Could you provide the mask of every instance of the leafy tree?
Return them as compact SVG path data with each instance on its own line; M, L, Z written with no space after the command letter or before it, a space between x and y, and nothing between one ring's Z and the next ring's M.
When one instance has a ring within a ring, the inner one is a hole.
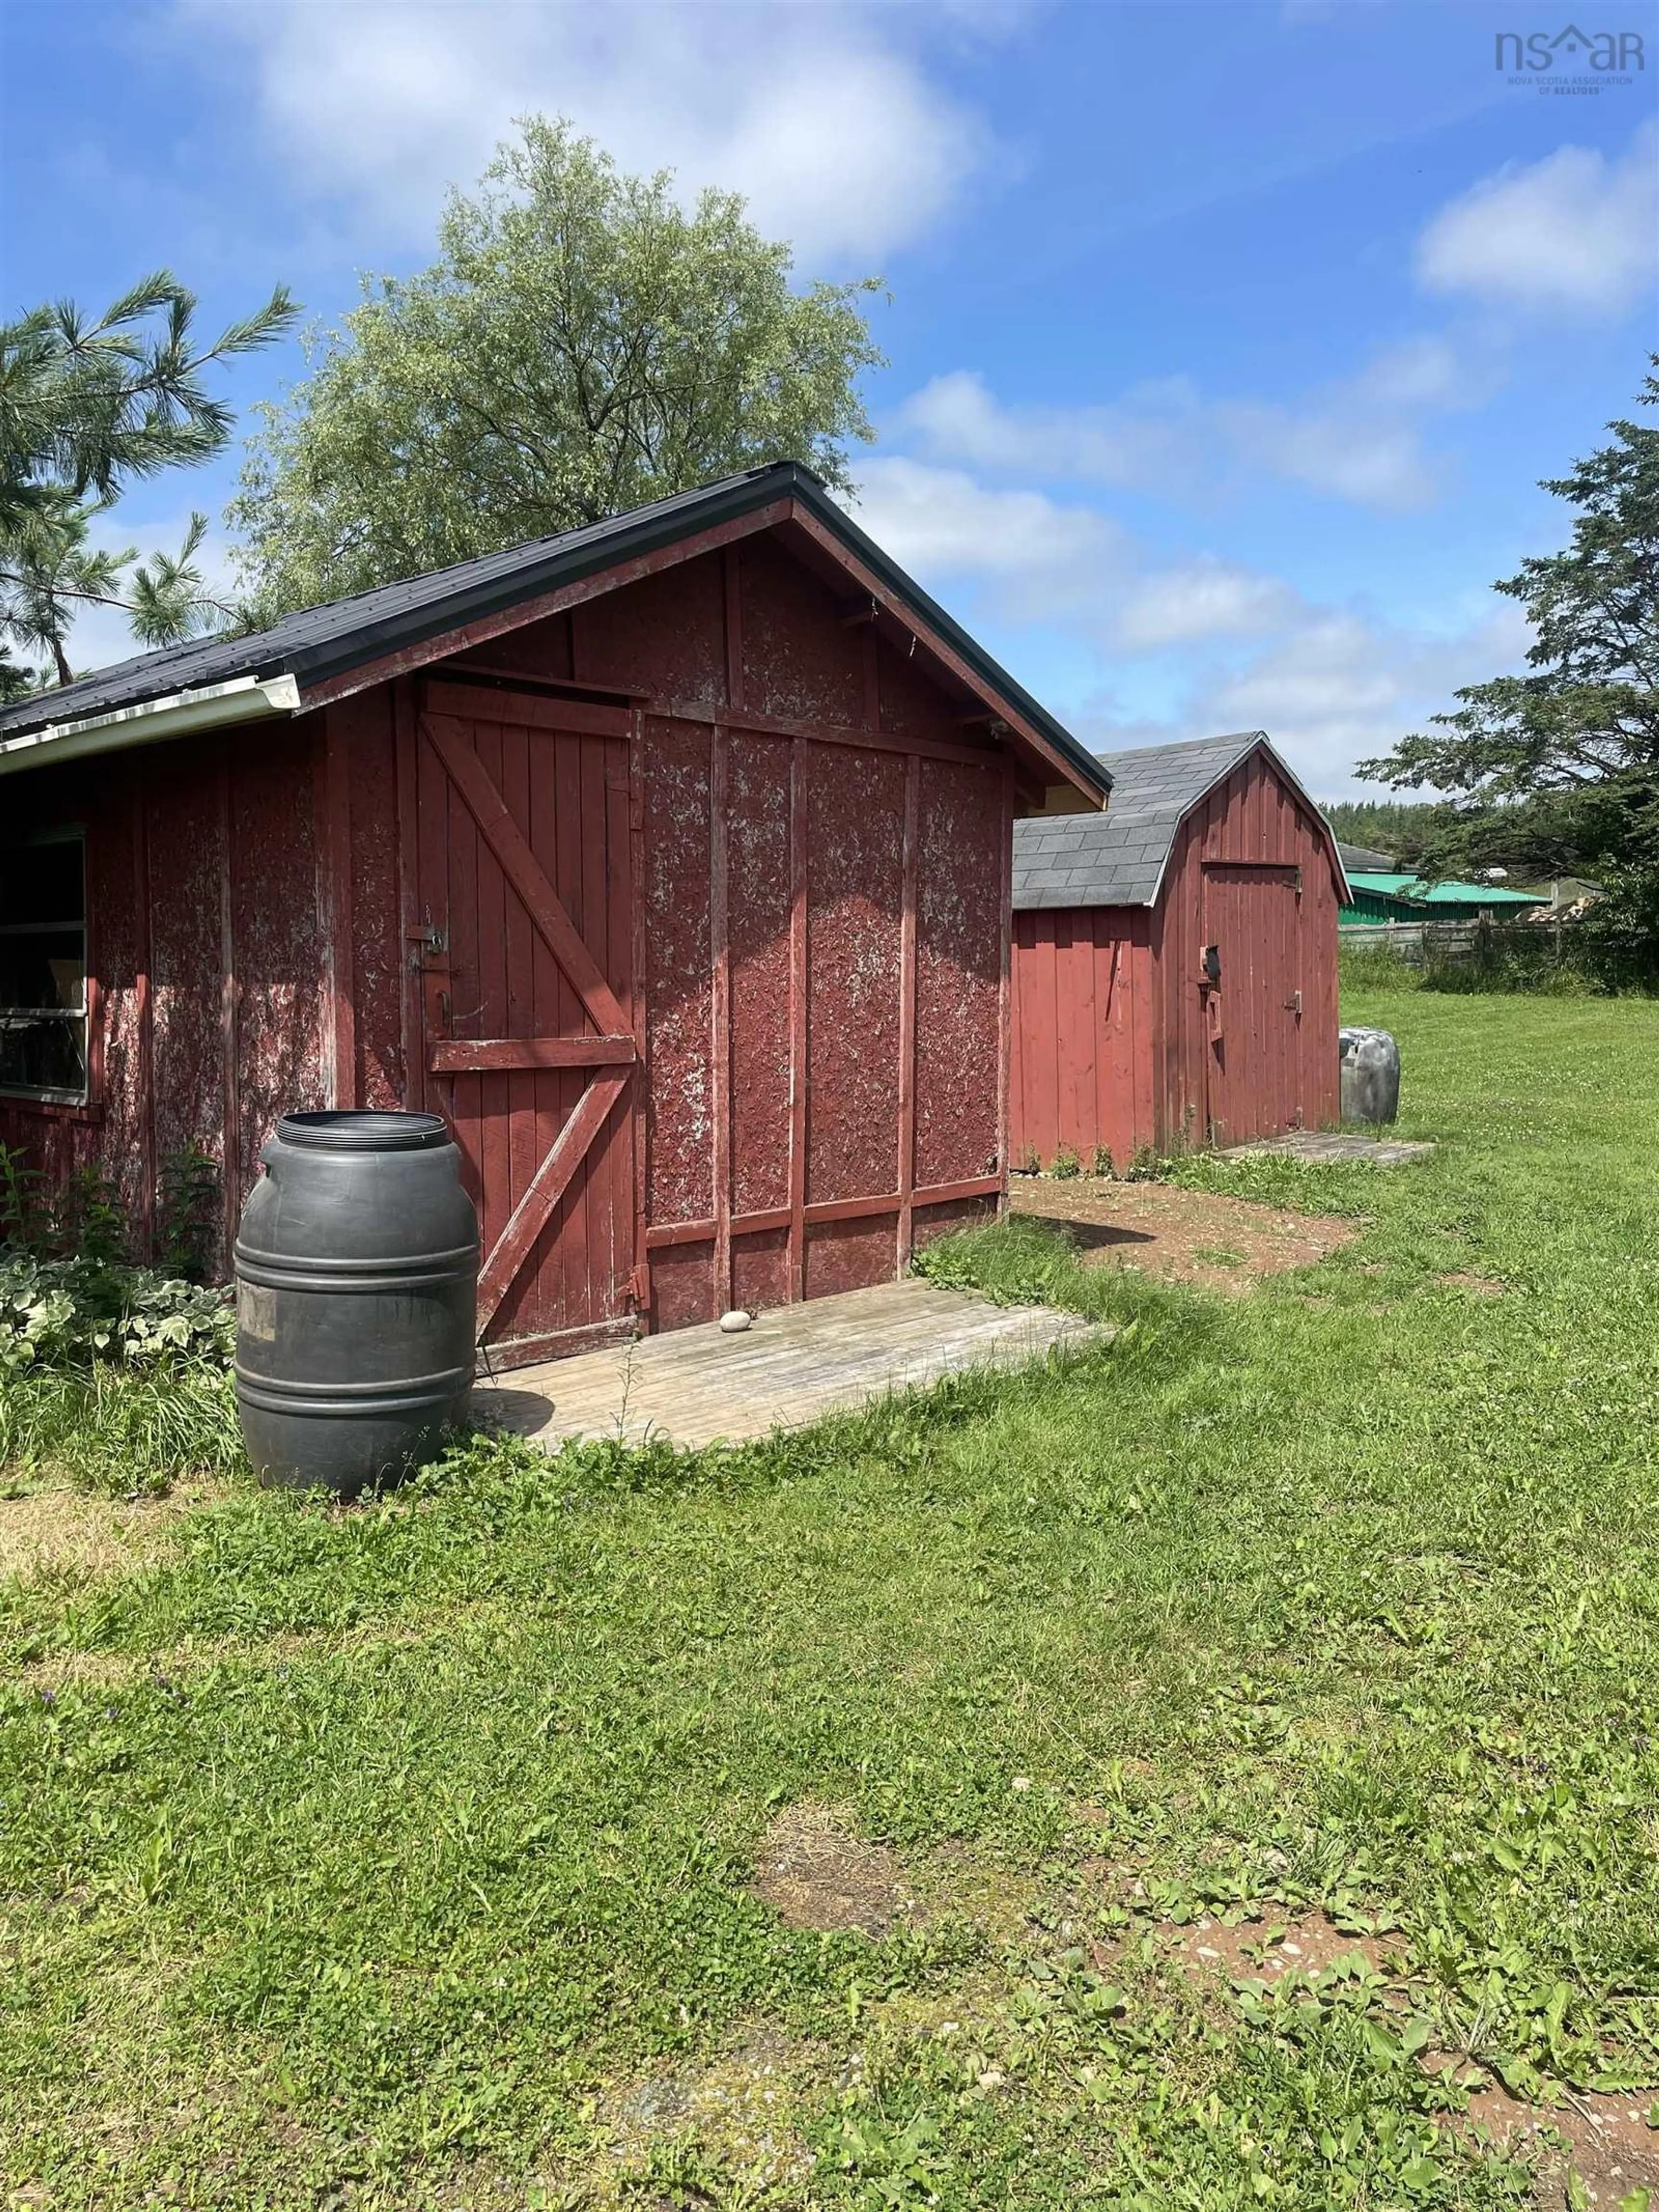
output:
M203 374L213 364L269 343L293 322L296 311L282 287L259 312L229 326L210 347L198 347L191 329L195 298L164 270L146 277L92 323L69 301L40 307L0 328L0 697L32 689L34 678L10 656L15 649L46 652L58 682L71 680L65 638L76 608L98 604L127 612L137 640L149 646L173 642L226 617L228 611L209 597L196 563L206 518L193 516L179 553L137 566L137 551L95 548L90 527L133 481L211 458L228 442L234 418L207 388Z
M1593 921L1609 948L1650 969L1659 957L1659 428L1622 419L1609 425L1614 440L1544 487L1577 510L1568 548L1529 560L1495 588L1522 602L1535 635L1527 675L1505 677L1459 692L1457 711L1435 718L1432 730L1407 737L1386 757L1360 763L1361 774L1399 789L1429 785L1452 796L1438 811L1419 865L1434 875L1499 864L1536 878L1580 873L1605 884ZM1659 405L1659 377L1649 375L1638 404Z
M855 301L878 281L791 289L789 248L760 235L735 194L706 190L689 215L673 199L670 174L632 177L563 122L532 118L498 151L475 198L452 192L440 225L440 259L414 278L369 280L362 305L312 343L313 373L278 406L266 406L231 514L246 579L267 614L337 597L576 526L777 458L799 459L835 485L846 484L845 441L872 436L854 386L859 372L881 360Z

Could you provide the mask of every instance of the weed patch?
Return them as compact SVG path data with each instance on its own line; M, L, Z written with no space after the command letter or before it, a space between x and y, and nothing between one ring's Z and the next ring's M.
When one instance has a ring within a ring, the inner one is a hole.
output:
M1193 1159L1179 1180L1343 1220L1356 1235L1316 1266L1230 1300L1093 1266L1054 1231L1018 1220L933 1248L927 1271L1113 1322L1100 1347L728 1452L583 1449L550 1458L508 1439L474 1439L402 1492L347 1510L238 1489L182 1514L124 1571L12 1582L0 1720L0 2174L10 2192L78 2212L171 2200L237 2212L478 2205L867 2208L1487 2211L1552 2189L1638 2187L1659 2076L1658 1381L1648 1354L1659 1278L1650 1132L1659 1116L1659 1007L1640 1000L1453 1000L1413 990L1353 1006L1401 1038L1410 1127L1439 1149L1410 1173ZM790 1856L814 1893L896 1887L917 1909L779 1911L760 1887Z

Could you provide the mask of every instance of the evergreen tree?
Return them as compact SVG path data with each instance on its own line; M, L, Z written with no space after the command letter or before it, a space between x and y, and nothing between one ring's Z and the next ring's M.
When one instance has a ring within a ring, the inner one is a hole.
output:
M259 312L228 327L211 346L198 347L191 327L196 300L165 270L146 277L92 323L69 301L40 307L0 328L0 697L33 689L35 679L13 653L45 652L56 682L72 679L65 640L76 609L96 604L124 611L140 644L165 645L228 619L232 611L209 597L195 561L207 523L193 515L179 553L138 563L137 551L100 549L91 544L91 526L134 481L210 459L227 445L234 422L228 409L209 392L204 374L213 364L269 343L293 323L296 311L281 286Z
M1565 550L1524 561L1518 574L1494 587L1522 602L1534 633L1528 675L1506 677L1458 692L1458 710L1436 718L1431 731L1407 737L1387 757L1360 763L1361 774L1399 789L1430 786L1451 795L1419 860L1425 872L1445 875L1498 864L1534 880L1569 874L1589 877L1606 886L1593 921L1610 948L1649 970L1659 957L1659 428L1623 419L1610 425L1613 441L1544 486L1577 511ZM1649 375L1639 404L1659 404L1659 377Z

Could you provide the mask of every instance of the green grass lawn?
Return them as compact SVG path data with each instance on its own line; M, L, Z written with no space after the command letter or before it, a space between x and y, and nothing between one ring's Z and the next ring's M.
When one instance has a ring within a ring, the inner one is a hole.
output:
M1227 1300L1057 1268L1020 1229L968 1254L976 1271L1096 1300L1123 1325L1104 1350L732 1455L533 1456L482 1445L400 1498L343 1513L243 1493L176 1520L159 1556L116 1576L64 1569L0 1591L0 2179L28 2207L969 2207L1492 2206L1529 2203L1532 2175L1455 2112L1481 2078L1542 2099L1612 2090L1644 2109L1659 2079L1659 1004L1399 994L1352 1004L1401 1037L1409 1134L1439 1140L1431 1163L1401 1171L1193 1163L1183 1181L1362 1219L1358 1241L1322 1265ZM920 1900L880 1936L790 1926L751 1885L775 1821L845 1833L850 1873ZM1346 1964L1268 1973L1277 1929L1358 1945ZM1234 1972L1205 1964L1206 1921Z

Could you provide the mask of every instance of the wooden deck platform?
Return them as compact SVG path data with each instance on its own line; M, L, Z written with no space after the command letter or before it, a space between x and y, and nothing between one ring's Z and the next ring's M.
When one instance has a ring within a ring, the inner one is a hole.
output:
M635 1443L663 1434L688 1447L744 1440L859 1406L889 1391L924 1385L969 1366L1017 1366L1058 1345L1079 1345L1103 1332L1078 1316L1040 1307L1000 1307L972 1296L910 1279L761 1312L748 1332L728 1335L712 1325L686 1328L516 1370L475 1390L475 1409L551 1448L568 1439L619 1437Z
M1279 1155L1316 1164L1335 1164L1358 1160L1384 1167L1398 1166L1428 1158L1437 1148L1432 1141L1415 1141L1369 1137L1354 1131L1328 1131L1301 1130L1276 1138L1257 1139L1223 1150L1218 1157L1234 1160L1264 1155Z

